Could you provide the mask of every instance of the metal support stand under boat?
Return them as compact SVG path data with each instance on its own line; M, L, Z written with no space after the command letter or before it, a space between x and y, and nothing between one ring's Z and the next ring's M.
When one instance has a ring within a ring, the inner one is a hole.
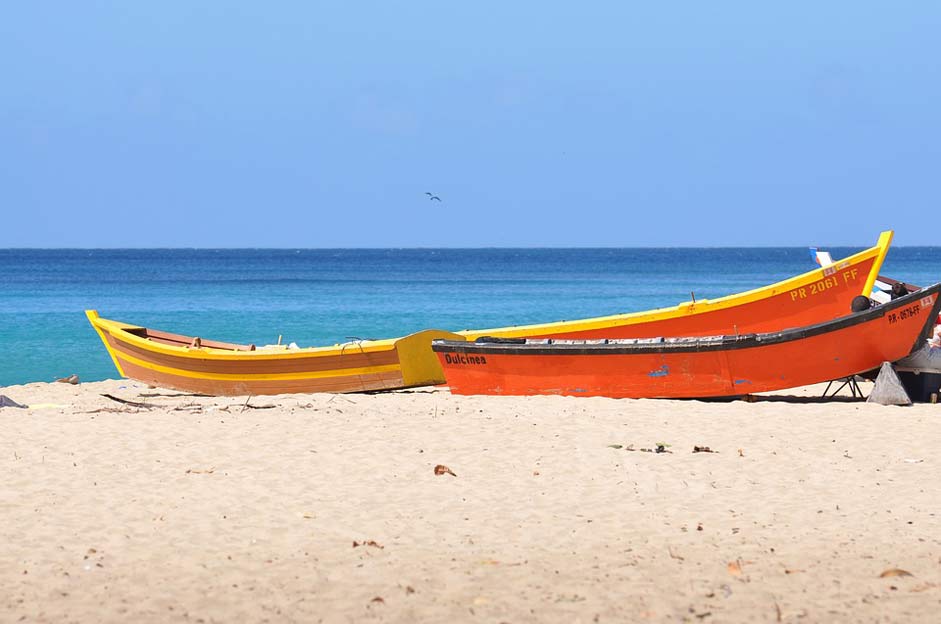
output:
M851 396L855 398L866 398L859 386L857 376L853 375L853 376L832 380L828 382L828 384L823 393L822 397L835 396L845 387L848 387L851 393ZM832 385L839 382L841 384L834 390L832 394L828 394Z

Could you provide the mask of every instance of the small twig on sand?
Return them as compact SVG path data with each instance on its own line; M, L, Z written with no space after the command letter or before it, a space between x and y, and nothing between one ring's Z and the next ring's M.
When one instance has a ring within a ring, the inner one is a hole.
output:
M136 407L145 408L150 409L158 407L157 405L143 402L139 402L128 400L113 396L112 394L102 393L101 396L123 404L130 405Z
M249 402L252 397L253 396L249 395L242 407L241 412L243 412L247 409L270 409L275 408L278 406L274 404L258 405L251 405Z
M201 412L204 406L194 403L190 404L186 404L174 407L172 411L182 411Z
M212 395L201 394L195 393L140 393L139 396L144 397L205 397L211 397Z

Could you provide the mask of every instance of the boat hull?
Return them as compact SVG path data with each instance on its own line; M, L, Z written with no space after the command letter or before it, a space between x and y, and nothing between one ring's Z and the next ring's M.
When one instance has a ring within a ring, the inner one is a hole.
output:
M330 347L290 350L250 350L247 346L231 345L227 348L194 346L196 338L174 335L100 318L95 311L87 311L89 319L99 334L120 373L124 376L150 385L209 395L262 395L319 392L360 392L403 388L437 383L441 375L439 365L429 346L432 340L438 338L461 339L457 334L438 330L428 330L397 339L353 342ZM199 341L203 346L211 341Z
M661 340L611 341L528 341L524 344L479 342L437 341L433 344L443 368L452 394L603 396L617 398L691 398L724 397L784 389L840 378L877 368L883 361L895 361L909 354L930 331L941 307L938 297L939 284L870 310L816 325L773 333Z

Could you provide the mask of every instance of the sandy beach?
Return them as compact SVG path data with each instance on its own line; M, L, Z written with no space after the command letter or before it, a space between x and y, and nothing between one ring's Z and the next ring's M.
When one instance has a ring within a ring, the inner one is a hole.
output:
M574 622L676 621L705 622L934 622L941 607L940 406L886 407L845 400L817 402L821 387L804 388L754 402L723 402L451 396L443 387L373 395L291 395L244 398L196 397L121 380L74 385L38 383L0 388L0 392L31 409L2 408L0 455L0 621L277 622L359 621Z

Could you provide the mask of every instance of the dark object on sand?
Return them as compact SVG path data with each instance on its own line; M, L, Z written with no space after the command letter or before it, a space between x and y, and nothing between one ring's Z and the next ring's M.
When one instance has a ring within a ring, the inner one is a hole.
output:
M896 368L896 372L907 395L914 403L936 403L941 392L941 372L925 370Z
M76 374L69 375L71 376L56 379L56 382L64 383L68 383L74 385L80 384L79 376Z
M5 395L0 395L0 408L5 407L10 407L26 409L28 406L18 403Z
M120 403L131 406L136 407L150 409L157 407L159 407L158 405L144 402L138 402L120 398L104 392L101 396Z
M911 405L912 402L890 362L884 362L881 367L874 386L867 401L883 405L899 405L904 406Z

